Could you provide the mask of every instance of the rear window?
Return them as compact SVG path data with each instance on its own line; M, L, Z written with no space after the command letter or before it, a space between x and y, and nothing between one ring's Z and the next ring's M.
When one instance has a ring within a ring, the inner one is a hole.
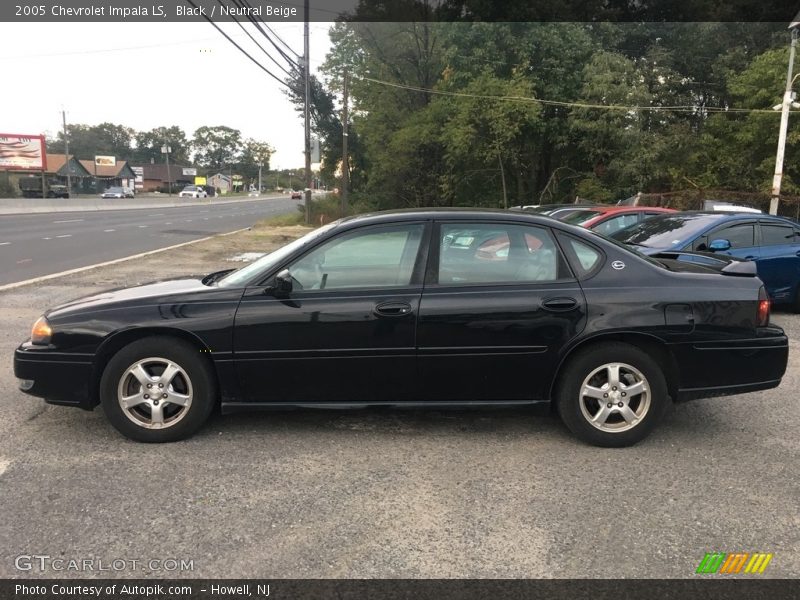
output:
M572 224L579 225L601 214L601 211L593 210L579 210L561 219L564 222Z

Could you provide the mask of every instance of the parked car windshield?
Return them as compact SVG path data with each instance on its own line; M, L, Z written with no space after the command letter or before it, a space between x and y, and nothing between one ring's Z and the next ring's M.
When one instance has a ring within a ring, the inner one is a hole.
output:
M111 187L107 189L106 192L113 193L123 193L123 189L120 187Z
M184 187L183 191L195 191L197 188L194 186L190 185Z
M670 248L690 240L709 226L719 220L719 215L683 213L677 213L666 216L655 217L628 228L616 232L609 237L623 243L656 248Z
M219 280L216 284L221 287L233 287L242 285L247 281L260 272L269 270L285 259L287 257L303 246L308 244L326 232L338 225L339 221L335 221L313 231L298 239L262 257L248 265L229 274Z

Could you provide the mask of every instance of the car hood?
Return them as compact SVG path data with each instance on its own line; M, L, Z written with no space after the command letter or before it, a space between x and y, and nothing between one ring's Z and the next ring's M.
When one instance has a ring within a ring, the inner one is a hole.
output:
M210 292L219 289L214 286L205 286L200 277L193 277L180 279L159 281L138 286L114 289L84 297L62 304L45 312L48 317L57 317L64 314L86 310L96 310L132 302L139 303L143 300L151 300L155 303L166 300L175 295L190 293Z

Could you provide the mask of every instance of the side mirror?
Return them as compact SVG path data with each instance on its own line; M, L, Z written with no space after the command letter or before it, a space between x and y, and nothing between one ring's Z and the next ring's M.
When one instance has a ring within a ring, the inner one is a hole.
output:
M725 239L715 239L710 242L708 247L711 252L722 251L727 251L731 249L731 244L729 240Z
M276 275L275 280L274 293L281 295L288 295L293 289L292 277L290 272L288 269L284 269Z

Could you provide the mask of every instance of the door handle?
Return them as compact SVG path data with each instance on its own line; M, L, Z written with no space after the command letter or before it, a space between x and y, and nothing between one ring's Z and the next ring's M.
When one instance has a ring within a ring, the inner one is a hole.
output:
M796 256L800 256L800 251L799 249L796 253Z
M749 255L744 257L745 260L750 261L755 260L756 257L752 255Z
M382 317L400 317L408 315L412 313L412 308L410 304L406 302L394 301L388 301L376 305L374 309L375 314Z
M557 297L555 298L548 299L542 302L542 307L546 310L557 312L572 310L578 306L578 302L576 299L569 297Z

